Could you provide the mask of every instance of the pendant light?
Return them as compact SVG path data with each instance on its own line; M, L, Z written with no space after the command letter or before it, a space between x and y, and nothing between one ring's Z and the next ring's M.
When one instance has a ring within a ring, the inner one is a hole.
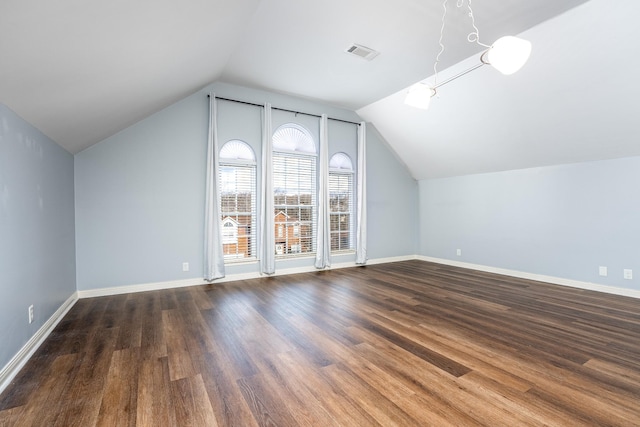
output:
M527 61L531 52L531 42L514 36L504 36L496 41L488 50L483 53L481 60L485 63L491 65L500 72L505 75L509 75L518 71Z
M500 38L490 46L479 42L479 31L475 24L474 16L471 4L471 0L467 0L468 16L470 17L473 30L467 37L468 41L487 48L480 56L480 63L440 83L437 82L438 74L437 67L440 61L440 57L445 49L443 38L448 0L444 0L439 42L440 49L434 64L434 82L432 86L424 82L420 82L410 87L405 99L404 104L417 108L428 109L431 98L437 94L436 89L484 65L490 65L504 75L509 75L518 71L527 61L531 53L532 46L529 41L513 36L505 36ZM466 0L457 0L457 7L462 7Z

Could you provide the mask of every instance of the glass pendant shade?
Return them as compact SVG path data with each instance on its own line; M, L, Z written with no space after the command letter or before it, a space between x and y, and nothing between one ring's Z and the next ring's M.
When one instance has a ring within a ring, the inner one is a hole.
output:
M512 74L519 70L527 61L531 53L531 49L532 45L529 41L512 36L504 36L496 41L487 52L487 62L503 74L507 75Z
M410 88L406 96L404 103L407 105L417 108L424 109L428 109L430 102L431 97L435 94L435 90L430 87L424 83L417 83Z

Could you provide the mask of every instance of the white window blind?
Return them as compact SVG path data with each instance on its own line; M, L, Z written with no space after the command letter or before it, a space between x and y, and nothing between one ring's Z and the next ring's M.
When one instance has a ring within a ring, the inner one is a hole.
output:
M308 255L315 253L316 224L315 220L317 204L316 197L316 155L290 153L274 151L273 158L274 200L274 217L276 233L275 240L277 258L283 258L304 254Z
M220 151L219 177L221 201L221 217L223 240L223 251L226 263L256 260L257 248L256 220L257 216L256 205L256 165L254 153L247 144L241 141L234 140L226 143Z
M331 252L346 251L351 251L355 249L354 218L354 188L352 163L349 157L343 153L337 153L330 159L329 184L330 228Z

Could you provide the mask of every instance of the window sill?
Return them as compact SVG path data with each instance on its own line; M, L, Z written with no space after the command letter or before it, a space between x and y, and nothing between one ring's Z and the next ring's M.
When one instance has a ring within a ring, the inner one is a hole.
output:
M300 254L294 254L280 255L276 255L275 258L276 261L280 261L296 259L303 259L307 258L310 259L315 259L316 254L314 253L304 253Z
M225 259L224 262L225 265L236 265L253 264L258 263L259 260L256 258L243 258L241 259Z
M357 252L353 249L349 249L345 250L341 250L331 251L330 253L333 257L333 255L338 256L355 254Z

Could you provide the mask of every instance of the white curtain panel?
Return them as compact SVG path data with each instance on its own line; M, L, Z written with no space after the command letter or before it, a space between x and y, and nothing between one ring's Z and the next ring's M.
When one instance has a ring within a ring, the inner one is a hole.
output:
M205 245L204 252L205 258L204 263L205 267L204 272L204 276L205 280L210 281L221 278L225 276L225 272L223 248L221 232L221 222L220 193L218 183L219 172L218 159L217 112L217 105L215 94L211 93L209 96L209 123L207 157L205 214Z
M356 263L361 265L366 264L367 258L367 215L366 184L366 127L365 122L362 122L358 128L357 167L357 214L356 237Z
M317 228L316 251L315 267L319 269L329 268L331 264L330 255L330 218L329 195L329 173L328 130L328 118L326 114L322 114L320 122L319 182L318 191L318 213Z
M273 180L272 144L272 118L271 103L266 103L264 107L263 116L262 143L262 168L261 191L260 226L259 252L260 260L260 273L269 275L275 273L275 250L274 217Z

